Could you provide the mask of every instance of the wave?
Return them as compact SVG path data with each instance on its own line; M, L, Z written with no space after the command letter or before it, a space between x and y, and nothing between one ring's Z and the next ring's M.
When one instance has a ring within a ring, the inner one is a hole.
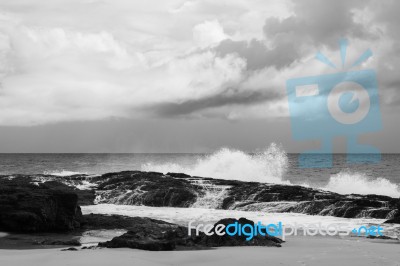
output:
M61 170L63 171L44 171L43 175L44 174L47 175L60 176L65 177L75 175L86 174L88 173L84 173L71 171Z
M198 160L193 166L185 166L174 163L169 163L159 164L147 163L142 165L142 171L156 171L165 173L170 172L180 172L195 176L209 177L221 179L232 180L251 181L258 182L282 184L282 183L289 184L289 182L282 179L287 169L288 163L288 158L286 153L279 145L272 143L269 147L262 152L254 154L249 154L239 150L223 148L216 152Z
M322 189L339 193L340 194L361 194L365 195L370 194L384 195L392 197L400 197L400 189L398 185L393 183L388 180L384 178L379 178L373 179L367 176L366 174L358 172L342 171L330 177L328 184L324 187Z
M285 180L285 174L289 165L287 155L280 145L273 143L262 152L254 154L249 154L239 150L223 148L198 160L193 164L189 166L178 163L146 163L141 166L141 171L155 171L164 173L171 172L185 173L194 176L210 177L219 179L249 181L292 185L290 181ZM400 186L384 178L372 178L361 172L351 172L346 169L336 174L329 176L329 181L327 185L322 187L316 184L304 183L298 184L302 186L332 191L341 194L360 194L364 195L371 194L384 195L392 197L400 197Z

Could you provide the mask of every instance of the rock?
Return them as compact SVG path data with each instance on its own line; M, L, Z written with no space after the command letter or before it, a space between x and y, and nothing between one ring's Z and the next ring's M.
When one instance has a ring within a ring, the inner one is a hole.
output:
M77 194L78 198L78 205L83 206L89 205L93 205L94 204L95 196L95 191L93 190L81 190L62 183L55 181L48 181L44 183L43 182L43 186L50 189L55 189L67 191L71 191L73 193Z
M133 222L127 233L114 238L110 241L99 243L99 247L116 248L121 248L126 247L135 249L139 249L155 251L168 251L176 249L200 249L212 247L229 246L271 246L280 247L283 241L275 237L269 236L264 237L260 236L256 236L252 240L248 241L242 236L236 236L232 237L227 235L223 236L208 236L201 232L198 236L188 234L188 228L181 226L153 219L147 218L134 217ZM253 222L243 218L238 220L232 219L225 219L216 223L214 227L219 224L227 224L238 221L241 224L254 224Z
M384 219L391 216L396 207L397 200L387 196L375 195L343 195L331 192L300 186L246 182L234 180L224 180L209 178L194 177L181 173L169 173L165 175L154 172L126 171L125 172L105 174L95 179L100 197L99 203L157 206L184 207L190 207L202 197L207 194L209 199L217 198L221 203L206 205L222 209L229 209L245 211L262 211L267 210L271 212L288 212L349 218L375 218ZM226 188L225 193L221 193L221 187ZM214 197L208 195L215 191Z
M392 218L384 222L387 223L393 223L400 224L400 198L397 202L397 209L394 213L393 217L390 217Z
M85 246L81 248L82 250L87 249L91 249L92 250L97 248L97 246Z
M193 240L187 233L187 228L166 222L148 218L133 217L132 223L126 234L114 238L110 241L99 243L99 247L116 248L127 247L129 248L156 251L163 251L174 250L177 245L187 246L194 245Z
M190 207L196 200L197 194L191 183L187 180L174 178L169 176L165 176L161 173L151 172L130 171L132 172L123 172L115 174L107 174L102 176L101 178L107 178L104 182L99 182L98 188L98 193L100 196L98 203L109 203L131 205L141 205L159 207L169 206L170 207Z
M400 217L398 216L396 217L395 217L392 219L390 219L384 222L385 223L391 223L400 224Z
M270 246L281 247L281 245L284 241L276 237L266 235L266 236L257 235L250 240L246 240L246 236L240 235L230 236L226 234L222 236L216 235L218 234L214 234L210 236L202 235L201 240L199 244L204 245L209 247L232 246ZM254 227L254 222L244 218L240 218L239 220L230 218L226 219L222 219L216 223L211 231L215 233L215 227L220 224L227 226L229 224L239 223L242 226L248 224Z
M142 222L140 217L131 217L119 215L114 215L94 214L83 215L84 221L82 225L82 229L87 230L111 229L127 229L133 226L138 223Z
M15 178L11 180L0 178L0 229L5 231L22 232L36 232L65 231L72 230L80 227L82 220L82 215L80 207L78 205L78 195L69 189L64 189L64 187L53 184L42 183L36 184L30 182L25 178Z
M369 235L365 238L374 239L389 240L397 240L397 238L390 237L386 236L382 235L384 236L375 236Z
M183 173L173 173L169 172L168 174L167 172L167 176L173 177L176 178L191 178L191 176Z
M78 249L71 247L69 248L63 249L60 251L78 251Z
M377 195L343 195L332 192L300 186L239 181L197 177L181 173L169 173L165 175L157 172L124 171L115 173L109 173L99 176L76 175L65 177L58 177L42 175L24 176L17 177L44 183L53 188L57 185L63 190L72 189L78 196L80 204L92 204L94 200L94 193L97 193L96 203L152 206L159 207L190 207L194 205L206 208L213 208L250 211L289 212L314 215L331 216L350 218L367 218L390 219L394 223L400 214L397 205L399 200L387 196ZM71 186L84 187L92 187L92 190L79 190L71 188ZM62 184L42 181L56 181L62 181Z

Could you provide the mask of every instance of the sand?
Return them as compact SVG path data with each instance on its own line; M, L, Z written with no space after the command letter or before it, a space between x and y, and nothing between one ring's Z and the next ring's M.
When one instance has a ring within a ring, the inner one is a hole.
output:
M130 266L137 265L149 266L154 265L216 265L220 266L227 265L317 265L341 265L360 265L364 266L373 265L387 266L394 265L400 265L400 242L396 240L372 240L354 238L348 239L320 237L302 237L298 236L289 238L282 248L262 247L226 247L209 250L193 251L154 252L128 249L104 249L69 251L60 251L62 248L51 249L11 250L0 250L0 265L15 266L20 266L24 265L35 266L57 265L58 266L71 265L75 266L84 265Z

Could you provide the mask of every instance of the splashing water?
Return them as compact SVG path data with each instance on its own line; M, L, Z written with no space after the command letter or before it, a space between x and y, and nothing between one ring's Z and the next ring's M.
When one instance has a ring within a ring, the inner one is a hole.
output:
M357 172L342 171L337 174L330 177L329 183L322 189L335 192L342 194L370 194L385 195L393 197L400 197L400 189L398 185L390 182L390 181L384 178L378 178L374 179L368 178L365 174Z
M196 201L191 207L196 208L201 208L216 209L220 208L224 199L228 194L227 190L230 186L219 186L214 184L207 180L197 179L199 180L192 180L192 184L193 183L204 188L204 195L198 197Z
M215 178L231 180L252 181L265 183L286 184L292 184L284 178L289 165L287 154L279 145L272 143L269 147L262 152L254 154L249 154L239 150L225 148L199 159L193 164L189 166L177 163L164 163L158 164L148 163L141 165L142 171L156 171L165 173L170 172L182 172L194 176L210 177ZM336 192L342 194L372 194L385 195L393 197L400 197L400 186L382 177L377 178L369 177L362 172L349 172L347 169L340 172L330 176L328 184L322 187L319 185L308 182L304 182L299 185L321 189ZM210 191L214 193L219 194L215 191Z
M289 184L289 181L283 181L283 177L286 171L288 164L288 159L284 150L273 142L266 150L260 153L253 154L249 154L242 151L232 149L224 148L199 160L193 165L188 167L169 163L156 165L156 164L149 163L142 165L142 170L147 171L156 171L165 173L170 172L182 172L194 176L210 177L222 179L233 180L250 181L281 184L284 183Z
M71 171L63 170L61 171L44 171L43 174L47 175L51 175L56 176L65 177L73 175L84 174L88 174L86 173L77 172Z

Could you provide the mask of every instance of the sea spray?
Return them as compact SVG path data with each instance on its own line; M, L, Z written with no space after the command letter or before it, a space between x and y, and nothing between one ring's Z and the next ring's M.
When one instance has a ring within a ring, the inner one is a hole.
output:
M179 172L186 173L193 176L198 176L209 177L228 180L233 180L250 181L266 183L288 184L290 182L282 180L287 169L288 163L288 159L286 153L279 145L272 143L268 148L261 152L254 154L249 154L239 150L223 148L218 151L197 160L195 164L191 166L185 166L174 163L155 164L151 163L147 163L141 166L143 171L156 171L165 173L170 172Z
M390 182L390 181L384 178L376 178L374 179L367 176L366 174L358 172L353 172L346 170L344 170L330 177L329 182L326 186L321 189L336 192L342 194L361 194L365 195L370 194L385 195L393 197L400 197L400 189L398 185Z

